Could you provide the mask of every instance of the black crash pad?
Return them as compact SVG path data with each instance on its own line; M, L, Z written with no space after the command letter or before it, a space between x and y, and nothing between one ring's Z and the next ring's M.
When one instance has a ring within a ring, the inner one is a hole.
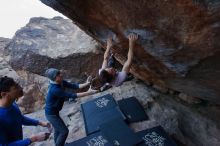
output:
M137 145L140 146L178 146L175 143L164 130L161 126L159 126L149 129L138 132L137 135L141 137L141 138L145 141Z
M123 99L118 101L118 104L121 110L126 117L126 118L128 122L128 123L137 122L141 121L148 120L148 117L145 112L144 109L137 99L135 97L131 97L129 98Z
M103 96L102 96L95 99L89 101L85 103L81 104L81 107L85 116L90 115L94 113L105 111L112 108L117 106L117 104L112 95L108 94Z
M99 125L115 118L120 118L124 120L125 118L124 116L118 107L114 99L111 95L107 94L107 95L97 98L88 102L84 103L81 105L84 121L86 131L87 135L91 134L99 130Z
M85 127L87 135L95 132L99 130L100 130L99 126L104 123L113 120L111 119L119 118L123 120L125 119L123 115L118 107L116 107L105 111L96 113L93 114L84 119L85 123Z
M107 138L109 142L113 143L113 145L120 146L132 146L137 144L143 141L137 134L133 132L131 128L129 128L123 120L119 119L115 119L113 120L108 122L101 125L100 124L100 129L101 133Z
M103 135L102 133L98 132L93 134L92 134L88 136L73 142L66 144L64 145L67 146L113 146Z

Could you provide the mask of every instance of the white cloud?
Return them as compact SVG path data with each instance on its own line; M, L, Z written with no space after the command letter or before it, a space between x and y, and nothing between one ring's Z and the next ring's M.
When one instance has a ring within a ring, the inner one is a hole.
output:
M0 11L0 20L1 18L0 27L0 37L12 38L15 32L19 29L27 24L30 18L35 17L42 17L51 18L55 16L60 16L65 17L60 13L47 6L40 2L40 0L1 0Z

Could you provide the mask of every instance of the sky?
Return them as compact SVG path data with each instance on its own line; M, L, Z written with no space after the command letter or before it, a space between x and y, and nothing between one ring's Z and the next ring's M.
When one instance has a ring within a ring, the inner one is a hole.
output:
M65 18L67 18L60 13L47 6L38 0L1 0L0 11L0 37L11 38L12 38L17 30L24 26L28 23L30 18L35 17L39 17L52 18L55 16L61 16Z

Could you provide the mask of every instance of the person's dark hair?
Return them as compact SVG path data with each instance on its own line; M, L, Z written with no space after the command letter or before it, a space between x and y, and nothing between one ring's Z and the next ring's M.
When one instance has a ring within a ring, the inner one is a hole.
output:
M103 70L99 73L101 74L99 75L101 80L102 80L103 83L109 83L113 80L113 76L106 71L107 70Z
M15 85L16 85L16 83L12 78L5 76L3 77L1 77L0 80L0 94L2 92L6 92L10 90L10 86L11 87ZM2 98L1 95L0 98Z

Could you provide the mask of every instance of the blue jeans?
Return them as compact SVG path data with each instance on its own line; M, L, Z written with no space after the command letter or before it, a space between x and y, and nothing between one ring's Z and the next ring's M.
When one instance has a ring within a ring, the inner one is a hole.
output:
M52 125L54 129L54 138L55 146L64 146L66 139L68 135L69 131L67 127L64 122L59 115L60 114L55 115L51 115L45 114L47 119Z

